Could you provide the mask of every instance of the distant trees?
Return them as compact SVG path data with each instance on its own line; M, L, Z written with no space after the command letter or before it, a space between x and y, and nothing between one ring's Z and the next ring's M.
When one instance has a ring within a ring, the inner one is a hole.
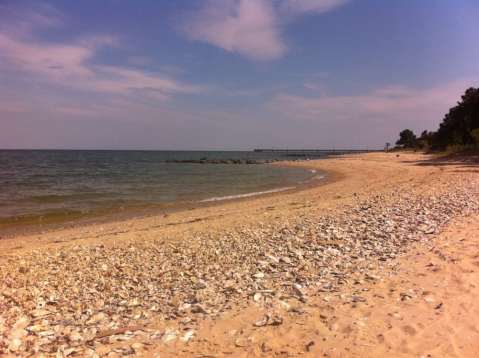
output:
M476 144L479 144L479 128L476 128L471 131L471 135L475 141Z
M424 130L421 134L417 141L417 147L421 149L428 149L431 147L435 132Z
M416 136L413 132L413 131L409 129L404 129L406 130L401 131L399 135L400 137L398 141L397 139L396 145L401 146L405 148L415 148L417 145L417 140Z
M400 137L396 144L406 148L430 148L436 150L443 150L449 147L479 147L479 88L468 88L457 105L451 108L444 118L436 132L423 131L420 137L416 138L415 134L411 130L407 129L400 132Z
M476 135L475 129L479 128L479 88L469 88L461 98L461 100L456 106L451 108L444 118L432 141L433 148L444 149L449 146L454 145L470 145L479 144L475 137Z

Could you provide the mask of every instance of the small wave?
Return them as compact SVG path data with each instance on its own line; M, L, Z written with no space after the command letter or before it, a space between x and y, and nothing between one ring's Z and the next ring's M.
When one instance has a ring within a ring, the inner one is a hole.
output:
M309 178L298 183L303 184L310 183L314 181L317 181L322 180L326 178L326 175L324 174L318 174L320 175L316 175L312 176Z
M225 196L221 197L214 197L202 200L199 202L211 202L227 200L250 197L255 196L285 191L288 190L295 189L295 187L285 187L281 188L264 191L247 193L243 194Z

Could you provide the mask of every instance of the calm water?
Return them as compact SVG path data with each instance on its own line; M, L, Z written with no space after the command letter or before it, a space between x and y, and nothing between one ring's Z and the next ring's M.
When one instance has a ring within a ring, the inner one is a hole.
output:
M34 151L25 150L15 151L0 151L0 228L15 223L34 223L69 219L126 209L152 207L168 207L184 203L219 200L239 196L249 196L255 193L294 187L300 183L309 180L314 174L307 170L266 165L191 164L164 162L173 159L200 159L206 157L210 159L263 159L280 158L278 154L247 152L179 152L157 151L66 151L56 150Z

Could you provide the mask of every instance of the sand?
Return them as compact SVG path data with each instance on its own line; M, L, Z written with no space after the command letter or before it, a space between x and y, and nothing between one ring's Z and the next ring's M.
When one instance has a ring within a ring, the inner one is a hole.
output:
M275 308L259 303L252 297L241 304L233 305L213 319L200 313L192 330L182 327L181 337L188 339L167 339L169 326L176 326L174 321L151 319L147 326L134 329L152 329L160 339L140 339L136 336L127 337L131 353L147 356L289 356L303 355L335 357L364 356L390 356L475 357L479 351L479 306L476 302L479 280L477 270L479 266L478 245L479 226L476 213L457 215L445 226L439 226L406 247L397 258L392 257L376 276L370 279L347 279L338 292L309 292L304 302L293 299L276 301L284 306ZM245 231L297 220L339 215L344 209L384 194L385 207L394 204L394 193L440 197L460 182L478 194L478 167L468 160L439 160L421 154L407 153L375 153L338 157L333 159L279 164L302 166L327 171L328 177L302 189L223 203L165 215L159 215L49 229L26 235L5 236L0 241L0 268L4 272L21 270L18 280L29 276L15 262L30 258L31 253L49 255L71 249L94 247L101 243L104 252L128 245L140 248L142 243L160 240L159 245L173 245L177 242L194 242L205 236L221 239L222 235L239 230ZM102 341L95 354L118 355L107 342Z
M193 208L186 211L116 221L77 225L73 224L66 224L53 230L46 226L32 234L19 235L8 232L0 233L0 260L9 254L42 247L57 247L100 242L107 244L121 240L147 240L161 235L169 240L183 240L203 231L214 232L221 232L241 226L255 227L260 223L279 220L308 212L324 214L352 203L359 199L389 191L394 188L427 186L431 182L444 182L454 177L455 169L445 171L445 167L437 165L430 165L431 156L412 154L402 154L398 157L394 154L375 153L363 155L343 156L329 159L303 162L283 162L275 165L283 165L296 166L327 171L327 177L313 182L304 190L284 192L239 200L220 202L213 206Z
M240 357L263 356L360 357L477 357L479 352L479 242L479 216L475 215L452 223L443 233L430 242L417 245L405 256L398 260L396 273L373 284L361 284L361 290L366 302L344 303L340 297L330 296L328 302L321 298L313 299L303 313L283 316L284 320L281 326L256 328L253 324L264 314L264 310L252 304L247 309L231 312L218 321L203 323L197 334L196 339L187 345L179 344L153 349L148 353L154 357L155 352L161 352L161 357L179 355L190 356L229 356ZM342 291L343 296L352 288Z

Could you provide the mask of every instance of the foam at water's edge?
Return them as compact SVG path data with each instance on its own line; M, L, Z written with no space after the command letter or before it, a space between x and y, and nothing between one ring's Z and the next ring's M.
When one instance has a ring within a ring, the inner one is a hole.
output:
M293 189L297 188L295 187L282 187L284 188L280 188L264 191L247 193L243 194L225 196L221 197L214 197L206 199L199 201L200 202L210 202L228 200L249 197L266 194L280 192Z
M264 191L247 193L243 194L225 196L221 197L215 197L204 199L199 201L200 203L209 202L222 201L226 200L230 200L249 197L261 195L266 194L275 193L294 189L297 187L283 187L281 188L273 189ZM315 179L316 180L321 180L325 178L327 176L324 174L320 175L317 175L310 179L311 180ZM309 171L316 174L316 170L312 170Z

